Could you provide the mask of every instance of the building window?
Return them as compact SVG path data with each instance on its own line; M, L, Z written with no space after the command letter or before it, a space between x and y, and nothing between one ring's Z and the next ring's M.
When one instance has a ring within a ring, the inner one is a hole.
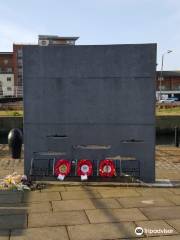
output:
M67 40L66 43L72 45L74 45L74 41L72 40Z
M12 69L13 68L9 67L7 69L6 67L6 71L9 73L12 73Z
M161 90L165 91L166 89L167 91L167 86L163 85L161 86Z
M22 49L18 49L17 52L18 59L19 58L23 57L22 56Z
M22 85L22 77L18 77L18 85Z
M18 70L18 75L19 73L22 74L22 68L19 67Z
M22 66L23 62L22 63L22 59L18 59L18 65L21 66Z
M7 77L7 81L11 81L11 77Z
M7 91L12 91L12 88L11 87L7 87Z
M172 89L173 90L180 90L180 85L176 84L178 85L173 86Z

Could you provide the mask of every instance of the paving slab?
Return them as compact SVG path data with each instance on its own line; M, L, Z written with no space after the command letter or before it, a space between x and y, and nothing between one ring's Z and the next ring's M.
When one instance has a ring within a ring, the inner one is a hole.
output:
M121 208L121 206L117 200L115 199L110 198L112 199L106 199L106 198L104 199L91 199L92 202L95 207L95 208L100 209L108 208L109 209L117 208Z
M166 236L152 237L148 237L148 240L180 240L180 235L173 235L171 236ZM147 238L138 238L138 240L142 240L146 239L147 240ZM137 238L135 239L137 240Z
M4 229L2 230L9 229L13 229L26 228L27 226L27 216L26 214L22 214L16 215L18 214L13 215L13 214L11 215L0 215L0 229Z
M167 200L168 198L169 200L170 201L176 205L180 205L180 195L174 195L172 196L166 196Z
M170 191L175 194L180 195L180 188L170 188ZM180 179L180 176L179 177Z
M65 189L68 191L94 191L92 190L96 191L101 190L106 190L111 189L111 186L97 186L99 185L91 186L87 185L83 184L85 185L69 186L65 186ZM79 183L82 184L82 182Z
M55 192L66 191L66 188L63 186L57 185L53 186L49 185L51 186L47 186L47 188L42 189L41 192Z
M0 215L5 215L18 214L31 213L49 212L53 210L52 209L50 202L43 202L41 203L32 203L26 204L28 203L20 204L12 204L8 205L6 204L0 205Z
M14 191L15 192L11 191L0 191L0 204L9 203L9 204L14 203L20 203L22 200L22 193L21 193Z
M28 203L27 206L27 212L30 213L39 213L44 212L42 213L50 212L52 211L52 207L50 203L51 202L42 202L40 203Z
M95 209L108 208L121 208L120 204L114 199L80 199L76 200L70 200L52 201L52 202L53 211L64 211L81 210Z
M156 236L161 235L159 236L166 235L173 235L179 233L176 230L164 221L162 220L155 220L151 221L136 221L135 224L139 227L143 228L144 232L144 234L148 237L152 236Z
M135 189L121 188L114 189L110 188L111 189L102 190L98 190L98 191L101 195L104 198L119 197L129 197L140 196L140 194L138 192L137 193Z
M64 211L60 212L53 213L45 214L47 213L37 214L29 214L28 222L28 226L29 228L34 227L56 226L61 225L68 225L83 224L88 223L88 220L86 215L84 211Z
M89 200L91 199L80 199L76 200L66 200L56 201L52 201L52 205L54 213L56 211L69 211L76 210L91 209L95 209L95 207L92 201Z
M140 188L136 188L136 191L142 196L158 196L162 197L163 195L163 197L168 195L169 196L173 196L173 193L168 189L170 188L166 189L168 188L154 188L146 187L148 188L138 187Z
M65 192L61 192L61 195L63 200L74 199L74 200L77 199L84 199L99 198L101 197L99 193L95 191L69 191Z
M130 221L147 220L147 219L139 210L135 208L130 208L132 209L103 209L89 210L85 210L88 217L91 223L98 223L113 222Z
M10 240L69 240L67 232L65 227L61 226L62 227L49 227L37 228L33 228L25 229L24 231L20 230L14 230L12 231Z
M6 230L5 231L1 230L0 231L0 240L9 240L9 238L10 232Z
M103 183L98 183L94 186L85 185L77 186L65 186L65 189L68 191L77 191L81 190L81 191L85 190L86 191L90 191L94 190L95 191L104 190L108 190L112 189L112 186L103 186L99 185ZM112 185L113 185L113 188L118 189L118 188L121 189L127 189L127 187L118 187L115 185L112 184L116 184L111 182ZM92 183L95 184L95 183L96 182ZM130 189L129 187L128 189Z
M83 187L85 186L65 186L66 191L82 191L87 189L85 188L89 188L87 186Z
M167 223L174 228L180 233L180 219L174 219L170 220L166 220ZM179 239L180 239L180 238L179 237Z
M50 201L57 200L61 200L61 197L59 192L41 192L43 193L39 192L28 192L30 193L25 193L23 196L22 201L25 202L41 202Z
M152 196L135 197L131 198L119 198L117 199L124 208L142 207L162 206L171 206L176 205L169 201L164 198L155 196L155 198L152 194Z
M27 213L27 209L26 208L22 206L22 207L13 206L10 204L9 204L5 206L1 206L0 204L0 217L3 215L25 215Z
M91 224L87 224L71 226L68 226L68 231L70 239L71 240L93 240L91 239L98 240L117 239L121 239L135 237L135 227L134 223L126 222L122 222L124 223L115 223Z
M167 207L156 207L142 208L140 209L142 213L150 219L148 220L154 220L159 219L163 220L164 219L179 219L180 217L180 206L171 206Z

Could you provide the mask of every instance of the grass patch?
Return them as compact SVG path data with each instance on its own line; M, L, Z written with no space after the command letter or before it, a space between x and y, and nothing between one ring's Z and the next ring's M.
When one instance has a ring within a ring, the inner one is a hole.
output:
M5 110L7 111L3 110L0 110L0 117L9 116L15 116L19 117L23 116L23 111L21 110Z
M180 116L180 106L176 107L166 108L161 108L161 109L158 107L156 107L156 116ZM0 117L8 116L12 116L23 117L23 110L0 110Z
M180 106L176 107L165 108L165 107L160 109L159 107L156 107L156 116L180 116Z

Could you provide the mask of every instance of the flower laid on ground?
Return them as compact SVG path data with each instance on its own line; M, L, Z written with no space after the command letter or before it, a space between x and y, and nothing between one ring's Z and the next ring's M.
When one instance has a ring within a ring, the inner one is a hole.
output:
M0 190L17 190L21 191L28 190L32 190L30 189L30 185L29 183L26 175L18 175L15 171L14 173L6 176L2 179L0 179Z

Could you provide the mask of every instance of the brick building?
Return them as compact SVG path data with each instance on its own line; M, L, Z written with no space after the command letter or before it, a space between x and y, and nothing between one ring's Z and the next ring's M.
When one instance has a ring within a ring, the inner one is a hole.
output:
M14 73L14 82L16 86L22 86L23 78L23 50L22 52L23 46L28 45L25 43L23 44L13 44L13 55ZM76 40L79 38L77 37L61 37L54 35L39 35L38 38L38 45L42 46L55 45L74 45ZM35 44L27 44L30 45L37 45Z
M13 56L14 72L14 80L15 86L22 86L23 74L23 67L22 50L23 44L13 44Z
M11 52L0 52L0 97L3 96L9 96L13 95L14 87L14 73L13 75L14 70L13 57L13 53Z
M0 55L0 96L20 96L22 95L23 75L23 46L28 45L25 43L15 43L17 44L13 44L13 52L1 52ZM39 45L43 47L50 45L75 45L75 41L79 38L77 37L61 37L54 35L39 35L38 38L38 44L27 44L30 45Z
M0 95L13 95L17 96L22 94L23 76L23 46L28 44L25 43L21 44L13 44L13 52L1 52L0 55ZM180 99L180 71L163 71L161 85L161 95L166 98L169 97L176 97ZM38 45L45 47L49 45L74 45L78 37L62 37L55 35L38 35ZM157 99L160 94L160 84L161 72L157 70L156 81L156 93Z
M180 71L163 71L162 75L161 86L161 93L162 97L177 97L180 101ZM156 88L157 97L160 93L160 86L161 72L159 71L157 71Z

